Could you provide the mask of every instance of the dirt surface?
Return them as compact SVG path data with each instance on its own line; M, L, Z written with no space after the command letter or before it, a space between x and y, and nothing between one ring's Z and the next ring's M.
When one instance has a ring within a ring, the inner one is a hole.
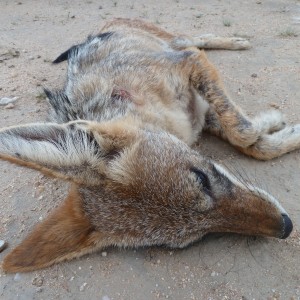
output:
M300 122L300 36L300 2L295 0L208 1L184 0L149 1L144 4L140 1L87 1L83 0L67 1L2 1L0 11L0 97L19 97L16 102L8 107L0 106L0 127L46 120L47 107L40 87L58 88L63 85L66 72L66 63L54 66L49 62L70 46L83 40L88 34L95 33L106 21L116 17L137 17L153 22L170 31L186 33L193 35L211 33L227 36L238 35L250 38L253 48L247 51L212 51L207 54L217 66L233 99L251 116L260 111L276 107L287 115L287 120L293 123ZM281 158L268 162L258 162L237 153L232 147L213 137L203 136L198 146L200 151L227 165L247 173L253 182L265 188L280 200L293 219L295 230L287 240L281 240L220 234L208 236L198 243L184 250L172 250L163 248L131 249L121 250L112 248L40 271L24 274L5 274L0 272L0 299L219 299L300 299L300 151L296 151ZM66 184L44 177L38 173L0 162L0 238L9 242L9 247L0 254L0 260L40 221L63 200L67 190Z

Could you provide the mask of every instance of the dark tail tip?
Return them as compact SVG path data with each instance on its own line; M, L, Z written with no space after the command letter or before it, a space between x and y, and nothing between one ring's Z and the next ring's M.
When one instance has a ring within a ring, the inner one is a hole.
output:
M48 89L44 87L43 90L46 96L49 100L53 98L53 96L52 92Z
M73 46L64 52L59 55L52 63L55 64L57 64L64 61L68 60L70 53L76 49L77 47L77 45L76 45L74 46Z

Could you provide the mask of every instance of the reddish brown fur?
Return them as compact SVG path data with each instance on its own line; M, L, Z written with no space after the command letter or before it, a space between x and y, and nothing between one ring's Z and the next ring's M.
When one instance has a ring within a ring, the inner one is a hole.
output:
M134 20L121 18L117 18L112 21L108 22L101 30L101 32L111 31L111 30L127 27L133 29L138 29L148 33L156 36L167 41L169 41L175 37L174 35L167 32L159 28L153 24L145 22L143 22L140 20Z
M79 256L85 253L90 252L96 247L101 237L100 232L95 232L93 227L84 214L82 207L81 200L76 188L74 186L63 204L54 211L47 219L37 226L32 233L5 258L2 266L4 271L15 272L24 272L46 267L54 263Z

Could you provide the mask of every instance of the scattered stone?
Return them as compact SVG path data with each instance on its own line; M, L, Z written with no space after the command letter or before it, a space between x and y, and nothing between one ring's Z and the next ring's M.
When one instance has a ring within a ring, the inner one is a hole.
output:
M45 95L44 90L43 92L42 90L38 92L35 97L36 97L36 99L40 101L41 100L43 100L47 98L46 93Z
M101 253L102 257L106 257L107 255L107 251L106 253L105 251Z
M79 289L80 291L84 291L84 290L87 285L86 281L85 283L82 284Z
M0 253L7 247L7 243L3 240L0 240Z
M16 106L12 103L7 104L4 108L7 109L12 109Z
M254 72L251 76L251 77L256 78L259 76L255 73Z
M293 17L293 21L295 21L292 23L296 24L300 24L300 17Z
M204 15L200 13L194 16L197 18L200 18Z
M75 277L73 276L72 276L69 281L73 281Z
M216 272L214 270L211 274L211 278L212 277L216 276Z
M8 104L11 103L15 102L19 97L15 97L11 98L7 97L4 97L0 99L0 106L3 106Z
M14 281L20 281L21 280L21 276L20 273L16 273L14 277Z
M43 277L34 277L32 281L32 284L38 287L41 287L42 286L44 281Z
M270 105L268 106L275 108L276 109L280 109L280 107L277 103L273 102L272 102L268 104Z
M21 56L20 55L20 51L13 48L8 48L0 46L0 60L7 60Z
M36 290L37 293L41 293L43 290L43 288L42 287L38 287Z

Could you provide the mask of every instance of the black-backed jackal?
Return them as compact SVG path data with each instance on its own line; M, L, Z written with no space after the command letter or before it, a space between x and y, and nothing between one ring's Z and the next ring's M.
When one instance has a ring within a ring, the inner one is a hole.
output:
M252 119L247 118L227 95L215 67L208 61L202 48L217 48L240 49L249 47L248 42L239 38L225 39L212 36L203 36L195 38L170 34L146 22L118 19L108 24L96 35L62 53L53 63L68 60L68 72L65 87L60 91L45 91L51 106L51 122L5 128L0 131L0 158L71 182L70 192L64 203L34 229L24 241L6 256L2 265L4 271L11 272L32 271L112 245L130 247L161 245L172 247L185 247L210 232L234 232L249 235L262 235L280 238L288 238L293 226L288 215L275 198L266 192L249 184L240 181L219 165L190 148L197 140L203 129L226 140L242 152L255 158L265 160L276 157L300 147L300 125L287 126L279 112L266 112Z

